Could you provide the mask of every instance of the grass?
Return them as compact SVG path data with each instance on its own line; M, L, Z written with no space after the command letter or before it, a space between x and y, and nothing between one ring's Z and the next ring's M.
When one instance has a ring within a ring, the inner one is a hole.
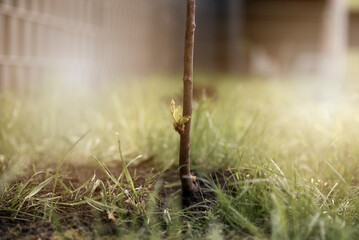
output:
M152 79L146 82L135 82L101 87L95 91L80 89L71 95L58 84L45 93L22 96L12 93L1 93L0 98L0 218L28 222L50 222L54 227L53 236L60 239L100 237L104 235L125 238L155 239L159 238L228 239L355 239L359 237L359 171L359 139L358 89L356 83L343 83L339 86L326 84L314 86L306 82L274 82L255 80L248 81L229 79L208 82L208 77L197 77L197 86L208 85L216 91L214 96L198 95L194 106L191 159L198 178L217 199L182 210L178 190L163 203L162 189L178 186L178 181L167 184L161 176L166 170L177 167L178 135L171 127L170 102L172 98L180 102L181 82L163 78ZM95 228L93 232L77 230L63 224L62 217L78 207L106 217L113 229L108 233L104 224L93 218ZM99 167L106 177L102 178L95 174L75 186L69 179L70 165L78 166ZM135 177L128 169L145 164L153 157L147 167L147 177L140 185L136 185ZM113 161L124 169L117 175L110 166ZM119 143L115 132L122 138ZM217 176L209 173L217 170Z

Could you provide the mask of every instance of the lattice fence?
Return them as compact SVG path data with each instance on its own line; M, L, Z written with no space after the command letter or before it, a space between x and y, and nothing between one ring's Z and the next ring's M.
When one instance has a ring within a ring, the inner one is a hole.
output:
M118 79L124 76L134 74L152 73L158 71L175 71L181 66L184 25L185 1L176 0L34 0L0 0L0 85L2 89L12 88L25 90L42 81L53 79L76 82Z

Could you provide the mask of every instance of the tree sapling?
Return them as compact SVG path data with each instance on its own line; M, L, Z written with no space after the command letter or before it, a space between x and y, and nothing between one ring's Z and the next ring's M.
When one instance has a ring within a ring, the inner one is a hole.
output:
M180 179L181 181L183 194L186 195L196 192L198 188L195 176L192 176L190 169L190 143L191 121L192 113L193 91L193 59L194 47L195 19L195 0L187 0L186 21L185 43L184 54L184 64L183 87L183 116L181 113L181 105L176 109L174 99L171 103L171 112L174 119L173 127L180 135L179 171Z

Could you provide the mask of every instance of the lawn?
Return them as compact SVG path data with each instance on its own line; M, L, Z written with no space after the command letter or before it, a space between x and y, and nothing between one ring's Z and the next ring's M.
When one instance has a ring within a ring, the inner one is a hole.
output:
M103 84L95 89L81 88L69 90L65 84L48 84L33 94L21 95L9 92L0 94L0 237L6 239L48 239L163 239L359 239L359 110L359 85L350 82L330 83L313 80L291 81L274 81L254 79L238 79L222 76L200 76L195 78L195 102L193 111L191 156L193 170L200 185L201 201L189 204L182 200L177 170L178 164L179 136L172 128L170 109L171 98L181 103L182 78L172 76L120 83Z

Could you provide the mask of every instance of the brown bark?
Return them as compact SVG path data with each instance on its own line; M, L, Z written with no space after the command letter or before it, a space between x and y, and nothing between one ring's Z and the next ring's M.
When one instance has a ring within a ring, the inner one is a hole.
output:
M192 110L193 88L193 62L194 44L195 22L195 0L187 0L186 28L185 37L184 60L184 71L183 82L184 86L183 91L183 116L191 116L190 120L185 124L185 129L184 133L180 135L180 143L179 166L180 164L179 172L182 185L182 190L184 194L196 192L197 186L194 179L191 174L190 167L190 138L191 126Z

